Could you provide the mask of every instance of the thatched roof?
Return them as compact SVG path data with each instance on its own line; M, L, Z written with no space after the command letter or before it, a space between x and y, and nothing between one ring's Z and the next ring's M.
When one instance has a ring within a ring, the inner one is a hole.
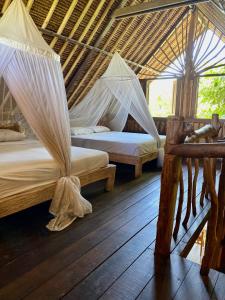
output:
M188 8L184 7L152 13L146 15L118 20L111 19L112 12L118 7L132 5L149 1L139 0L24 0L36 25L41 28L73 39L86 44L97 47L111 53L119 51L122 57L142 65L147 64L154 53L156 53L159 47L171 33L186 13ZM53 37L48 34L42 33L45 39L61 57L67 93L70 105L75 101L79 101L87 93L89 89L105 70L109 62L110 56L67 42L61 38ZM206 3L200 5L206 15L209 14L211 19L215 19L224 29L224 18L220 23L221 14L214 5ZM3 13L12 0L0 0L0 9ZM138 74L142 68L131 66Z

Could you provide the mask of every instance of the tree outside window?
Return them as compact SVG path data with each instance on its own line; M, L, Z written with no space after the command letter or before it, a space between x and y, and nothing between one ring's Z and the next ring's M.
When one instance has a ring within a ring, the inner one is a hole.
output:
M204 74L208 77L201 77L199 80L198 105L197 108L197 118L211 118L212 113L218 113L220 117L225 119L225 67L221 67L208 71ZM215 74L224 74L224 76L215 76Z

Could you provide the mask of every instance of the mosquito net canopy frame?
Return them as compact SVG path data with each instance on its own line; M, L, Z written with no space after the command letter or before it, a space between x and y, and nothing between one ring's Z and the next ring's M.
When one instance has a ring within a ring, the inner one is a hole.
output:
M126 63L118 53L115 53L112 58L110 63L104 74L96 82L89 92L79 104L72 107L70 111L70 120L71 126L94 126L98 124L101 119L111 130L118 131L122 131L126 123L129 113L147 133L152 135L157 141L159 145L160 143L158 132L153 119L150 114L147 104L145 96L140 83L136 75L130 67Z
M61 176L58 180L53 200L50 207L50 211L55 217L48 225L49 230L61 230L67 226L78 217L83 217L86 213L90 213L92 209L91 204L82 197L80 193L80 187L79 180L76 176L71 176L71 147L70 128L66 94L59 56L50 48L41 35L25 7L22 0L14 0L4 14L0 21L0 76L5 82L9 90L16 102L21 112L38 139L42 142L59 167ZM15 181L22 181L21 173L19 178L11 178ZM29 178L35 182L36 178Z

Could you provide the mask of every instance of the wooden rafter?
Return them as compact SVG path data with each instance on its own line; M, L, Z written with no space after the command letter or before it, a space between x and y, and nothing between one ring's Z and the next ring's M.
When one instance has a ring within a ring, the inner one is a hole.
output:
M168 40L169 38L177 27L179 23L181 23L184 17L185 17L189 10L189 8L186 8L181 14L174 24L172 25L165 36L165 33L161 39L160 39L158 44L154 47L156 48L149 52L148 51L149 48L147 44L145 46L142 51L138 54L137 59L142 61L143 65L148 64L148 63L153 56L153 55L157 55L158 49L163 46L166 42L167 38ZM159 35L159 31L157 30L156 29L154 34L153 32L153 38L155 38L156 39ZM159 67L159 72L161 72L161 70ZM163 60L162 59L161 56L159 59ZM175 43L179 43L178 44L180 43L176 41ZM160 24L160 23L161 22L157 23Z
M69 38L73 38L74 35L84 18L89 9L92 4L94 0L89 0L86 5L84 9L78 19L74 26L69 35ZM65 42L60 50L59 55L61 56L64 52L68 44L69 43Z
M5 0L5 1L2 8L1 13L3 14L6 10L10 4L11 2L11 0Z
M74 10L76 5L77 5L78 0L73 0L65 16L64 17L64 18L58 30L57 31L58 34L61 34L63 31L68 21ZM51 47L53 48L57 41L57 37L55 37L50 44L50 48Z
M109 4L108 5L107 9L106 9L101 17L98 21L94 29L89 37L87 41L87 45L90 45L95 35L102 23L105 18L106 17L114 2L114 0L111 0ZM73 62L73 64L71 68L72 71L72 68L74 72L75 66L76 68L78 62L79 62L85 51L85 48L83 48L79 53L78 55ZM70 83L71 87L72 85L72 80ZM95 48L96 47L99 45L95 44ZM69 91L69 88L68 89Z
M200 4L199 7L200 11L205 15L208 20L217 27L217 29L225 35L225 19L224 15L220 10L216 9L216 7L210 4Z
M71 100L72 99L74 95L82 85L83 83L89 75L91 71L92 71L95 64L99 59L100 57L99 53L86 73L80 81L77 86L70 98L68 104L70 104ZM124 30L122 35L121 35L113 46L111 50L112 53L115 50L125 34L125 32ZM112 33L112 34L103 47L105 50L110 43L112 38L113 38L113 33L118 29L116 26L115 28ZM76 100L76 102L80 102L79 101L87 90L87 87L85 87L82 92ZM90 81L92 81L96 79L98 75L98 71L97 71ZM107 58L105 58L102 62L101 64L104 65L102 64L106 63ZM130 21L128 26L131 26L132 21ZM118 24L121 25L122 25L122 23Z
M94 46L98 47L100 45L104 38L110 30L112 26L114 23L114 19L110 19L110 20L108 23L108 24L98 38L94 45ZM70 93L71 89L74 93L74 84L76 81L79 74L80 73L76 73L72 78L69 83L67 87L67 93L71 94ZM111 8L114 2L115 1L111 0L110 1L105 11L102 16L102 20L100 21L104 22L103 21L107 15L109 10L109 8ZM85 68L88 63L92 53L90 52L87 56L85 60L80 67L80 69L81 69ZM129 0L121 0L119 7L121 7L125 6L128 1ZM92 42L91 41L90 37L88 40L88 43ZM77 60L76 60L76 64L74 63L75 67L77 63L79 61ZM70 99L69 101L71 101L71 96ZM94 36L93 34L92 39ZM104 14L104 18L103 16ZM100 22L99 23L100 25ZM97 25L96 26L97 28Z
M84 30L79 38L79 42L83 42L82 41L87 33L94 22L99 13L102 8L104 3L105 3L105 0L101 0L98 5L98 6L95 11L88 23ZM72 58L77 48L76 49L76 45L70 52L70 53L65 62L63 65L63 70L64 70ZM65 78L65 80L66 82L68 78L73 71L74 66L72 65L71 69L70 69Z
M154 25L157 21L158 18L159 23L163 18L163 16L158 16L158 14L155 14L149 21L149 26L146 26L144 30L138 35L137 40L137 46L136 44L130 47L129 47L128 51L124 54L124 57L128 57L131 59L136 59L137 55L143 50L144 45L148 44L149 42L150 36L155 34L153 29ZM149 16L144 16L147 17L149 20Z
M30 11L34 2L34 0L28 0L27 5L28 6L26 6L28 11Z
M223 0L212 0L212 2L221 12L225 14L225 1Z
M52 4L44 21L42 25L42 27L43 29L47 27L52 16L54 12L59 1L60 0L54 0L52 3Z
M95 51L106 56L112 57L113 55L113 53L101 49L87 44L83 43L71 38L65 37L67 36L60 35L49 30L41 28L39 28L40 31L45 34L53 37L57 37L57 38L67 42L69 44L75 45ZM142 65L127 59L125 59L126 62L132 65L140 68L144 68L150 70L152 70L152 68L147 66Z
M168 9L191 5L196 4L203 2L207 2L210 0L159 0L157 1L153 1L145 3L141 3L133 6L129 6L115 10L112 17L119 19L135 16L146 14L163 10L168 10Z

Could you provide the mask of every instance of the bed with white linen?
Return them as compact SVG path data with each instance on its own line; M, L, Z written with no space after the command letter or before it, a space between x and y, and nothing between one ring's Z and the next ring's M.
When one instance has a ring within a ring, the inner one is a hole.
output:
M14 142L0 142L0 217L8 215L52 198L54 193L56 183L60 176L60 169L48 152L38 141L31 141L26 140ZM106 190L112 190L114 183L115 169L115 165L109 165L108 153L99 150L87 149L76 147L71 147L72 159L72 174L78 176L82 186L99 180L106 179Z
M109 155L110 162L111 161L122 163L130 164L135 166L135 177L141 176L142 170L142 165L146 162L150 161L158 157L158 153L157 142L151 135L147 134L125 132L107 131L96 132L90 131L91 127L83 130L83 132L81 128L79 131L75 130L71 130L72 136L72 145L85 148L96 149L106 151ZM160 136L161 142L161 147L164 147L166 136Z

